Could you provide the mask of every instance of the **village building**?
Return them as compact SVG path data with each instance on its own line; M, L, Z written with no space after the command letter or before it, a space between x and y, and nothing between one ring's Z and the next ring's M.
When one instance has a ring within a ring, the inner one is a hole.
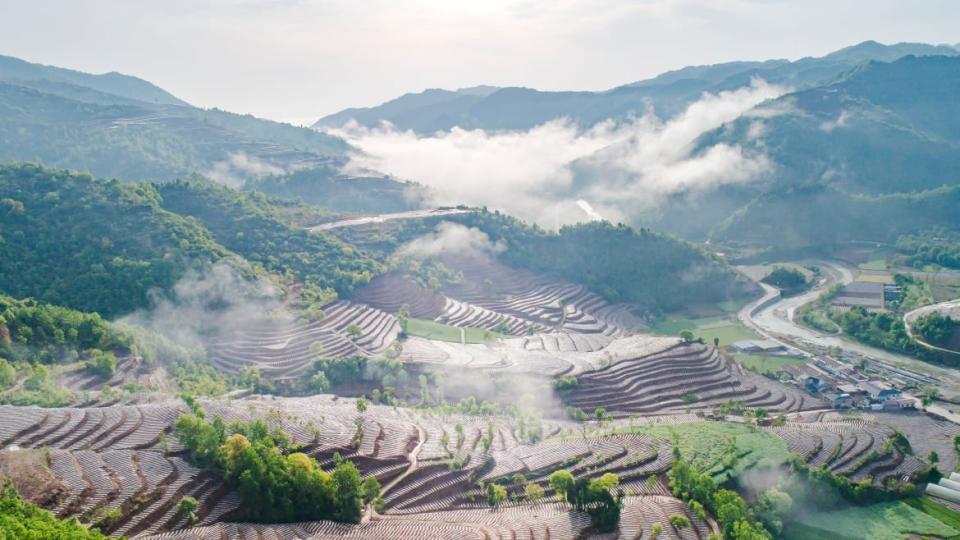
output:
M867 381L860 384L860 387L867 392L872 401L883 402L892 399L896 399L901 397L901 392L885 382L881 381Z

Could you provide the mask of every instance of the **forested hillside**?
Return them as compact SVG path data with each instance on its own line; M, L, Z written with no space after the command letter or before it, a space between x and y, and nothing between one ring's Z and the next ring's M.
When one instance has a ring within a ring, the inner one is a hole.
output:
M14 58L0 57L0 161L31 161L128 180L171 180L194 173L205 173L237 185L249 177L302 168L324 163L329 157L342 155L349 147L341 139L309 129L219 110L194 108L146 81L119 74L93 75L53 67L30 64Z
M149 291L154 288L168 290L193 264L217 261L230 255L199 223L163 210L158 192L150 184L128 184L113 180L96 179L90 176L25 164L0 166L0 292L19 298L32 297L46 302L99 313L110 318L147 305ZM241 268L246 264L234 258Z
M441 221L449 221L480 230L504 250L497 256L508 265L550 274L585 285L611 301L636 303L646 310L656 313L675 310L685 306L718 302L750 294L751 289L742 283L727 264L686 242L665 234L600 221L565 227L556 232L546 231L501 213L482 211L421 220L408 220L370 229L339 229L336 234L384 261L403 244L428 233Z
M245 188L280 197L290 199L299 199L309 204L340 212L377 213L400 212L417 208L423 195L423 188L412 182L400 182L387 177L356 177L342 175L338 170L342 163L335 162L324 166L294 172L288 175L273 175L249 181Z
M954 99L947 98L960 92L960 58L941 56L918 57L909 56L891 63L871 62L850 70L830 84L787 94L700 138L701 150L720 143L743 148L745 152L770 160L770 173L750 183L716 189L702 198L674 197L644 222L691 238L756 242L786 246L826 245L855 239L894 243L900 235L915 234L931 227L960 228L957 207L960 172L960 112Z
M195 218L213 234L214 238L229 249L274 273L294 276L300 281L344 295L370 280L382 267L332 236L321 233L313 233L285 222L272 202L264 194L242 192L211 184L195 182L173 182L154 186L162 197L162 206L171 212Z
M717 226L714 231L714 239L767 243L789 246L826 245L851 241L871 241L895 243L901 235L908 235L939 226L951 228L960 227L957 210L960 206L960 185L953 185L911 193L895 193L880 195L853 195L833 188L817 186L782 191L759 196Z

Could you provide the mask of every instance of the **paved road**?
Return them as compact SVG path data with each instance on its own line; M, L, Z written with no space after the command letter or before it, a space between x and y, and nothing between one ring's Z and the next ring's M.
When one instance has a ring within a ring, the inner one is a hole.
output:
M836 347L849 352L875 360L927 374L960 387L960 372L932 365L910 357L862 344L837 335L828 335L801 325L794 321L796 310L804 304L815 299L826 289L836 283L845 284L853 282L857 270L841 262L820 260L810 262L820 267L825 278L809 291L803 294L774 301L777 291L771 287L763 285L766 293L763 298L745 306L737 316L747 325L766 337L781 343L794 351L799 350L809 353L813 346L828 348ZM758 310L757 306L766 306Z
M455 208L442 208L438 209L420 210L413 211L343 219L306 228L311 231L322 231L345 227L356 226L373 223L380 223L392 220L424 218L430 217L461 214L475 212L471 209Z

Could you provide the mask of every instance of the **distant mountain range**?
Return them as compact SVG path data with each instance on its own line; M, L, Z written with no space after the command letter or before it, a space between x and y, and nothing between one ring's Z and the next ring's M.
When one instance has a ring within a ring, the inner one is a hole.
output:
M566 117L585 127L607 119L643 115L651 105L660 118L672 117L706 92L714 93L741 87L755 77L794 88L803 88L828 82L854 67L868 61L890 62L906 56L960 55L960 50L952 46L905 43L888 45L867 41L818 58L804 58L796 61L774 60L751 62L732 62L706 66L694 66L664 73L654 78L627 84L603 92L555 92L516 87L501 88L486 86L456 90L431 89L402 96L375 107L347 109L320 119L314 124L315 128L339 127L352 120L361 125L372 127L388 121L399 129L425 134L448 130L455 126L467 129L506 130L524 130L557 118Z
M146 178L168 180L217 168L224 174L232 174L241 182L245 176L244 168L279 172L308 167L342 156L349 147L342 139L312 130L214 109L200 109L141 79L115 73L95 75L31 63L9 57L0 57L0 160L27 160L130 180Z
M771 170L750 182L722 186L706 191L674 193L654 208L637 208L630 221L699 241L706 240L800 247L860 240L895 242L898 236L935 226L960 229L960 114L960 50L953 46L904 43L887 46L870 40L818 58L729 63L685 68L602 92L544 92L523 88L433 90L404 96L370 109L351 109L320 119L318 127L337 125L351 120L370 127L388 121L398 128L428 135L455 126L493 130L525 130L562 116L585 128L607 119L623 120L653 109L662 120L671 118L707 93L743 88L757 78L792 89L788 94L760 104L734 120L699 136L693 158L722 143L771 162ZM571 196L605 178L605 170L573 164L577 176ZM577 162L591 163L593 155Z
M117 73L96 75L0 56L0 161L30 161L129 181L148 180L170 181L196 174L235 187L270 177L256 186L258 190L292 198L301 197L312 203L342 212L372 212L405 210L414 206L416 186L373 174L357 181L339 173L350 147L343 139L314 130L220 110L197 108L145 80Z
M351 109L320 119L318 127L341 125L352 120L370 127L386 121L424 135L457 127L521 131L563 116L584 128L607 119L624 120L651 110L666 120L708 93L742 88L756 77L794 89L699 137L693 156L721 143L770 160L771 170L753 182L728 185L695 194L675 193L654 209L638 207L630 221L692 239L788 246L822 245L849 240L891 241L933 226L960 229L960 182L960 51L956 47L906 43L893 45L866 42L817 58L728 63L684 68L602 92L545 92L524 88L478 87L407 94L377 107ZM222 111L194 107L147 81L116 73L93 75L0 56L0 161L31 161L130 181L146 179L168 181L197 174L224 184L306 202L337 212L393 212L417 207L424 188L371 171L358 178L341 173L352 149L348 142L324 132ZM575 167L575 188L596 180L586 168ZM817 208L830 208L830 215L818 217Z

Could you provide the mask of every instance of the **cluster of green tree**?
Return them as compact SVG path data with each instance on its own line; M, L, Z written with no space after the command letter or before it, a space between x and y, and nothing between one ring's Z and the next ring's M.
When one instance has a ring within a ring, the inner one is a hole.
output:
M310 204L338 212L357 212L377 214L399 212L415 209L417 200L422 188L416 184L408 182L400 182L386 177L347 177L338 172L343 164L338 161L330 164L309 169L300 170L286 175L274 175L249 180L245 185L245 189L259 191L269 195L289 199L298 199Z
M0 294L0 358L11 360L28 360L54 363L77 358L85 351L89 349L88 359L103 356L102 350L110 351L127 348L130 342L127 337L113 328L97 314L85 313L62 307L41 303L31 299L19 300Z
M162 364L171 375L179 391L194 395L220 395L233 385L238 385L238 381L229 379L209 363L204 348L188 348L174 342L164 336L138 326L114 322L113 327L126 336L130 343L131 354L140 356L149 364Z
M205 226L222 245L270 271L278 274L295 276L300 281L331 292L323 299L328 301L334 298L334 294L347 295L383 269L382 265L360 254L356 249L327 234L310 232L287 223L280 214L277 202L260 193L247 193L208 183L193 181L179 181L153 186L162 197L162 208L181 215L193 217Z
M841 475L834 474L825 467L814 468L805 463L801 457L795 455L790 459L793 473L785 484L784 489L795 501L802 501L805 507L812 506L817 509L828 510L835 510L848 504L867 505L914 496L918 493L916 486L909 482L900 482L895 478L890 478L887 486L876 486L869 478L858 482ZM923 482L929 481L937 482L941 475L934 465L916 475L917 480Z
M793 268L778 265L761 280L763 282L788 292L798 291L806 287L807 283L806 277L800 270Z
M908 264L920 268L928 264L934 264L946 267L960 268L960 232L942 227L938 227L916 234L902 235L897 239L896 246L899 250L907 253L906 259Z
M592 527L598 532L602 533L615 531L619 523L624 493L619 488L614 495L613 490L619 486L619 478L614 473L606 473L596 479L583 478L575 479L573 475L564 469L553 472L549 479L549 484L556 493L576 510L590 514Z
M47 540L51 539L66 540L107 540L107 537L101 534L95 529L90 529L79 523L75 517L65 520L60 520L48 511L44 510L29 502L22 499L11 481L4 481L2 495L0 499L0 538L14 540Z
M358 523L361 515L363 502L379 495L379 485L374 482L361 482L359 471L351 462L338 459L331 473L322 470L314 459L292 447L288 436L280 431L271 431L262 420L225 424L218 416L209 422L196 400L186 397L192 412L180 416L176 423L176 431L179 439L189 453L191 461L199 467L219 472L237 491L241 498L241 510L244 519L256 522L288 522L325 520Z
M920 345L908 336L902 318L890 313L873 313L860 306L855 306L846 311L832 310L828 312L831 319L842 329L843 333L861 342L877 347L931 361L938 361L940 356L928 349Z
M710 475L701 473L681 458L679 448L674 447L675 462L668 474L671 491L675 496L689 503L692 509L703 517L708 510L715 517L723 532L724 537L733 540L768 540L773 537L767 529L760 513L747 505L746 501L735 491L719 488Z
M720 302L747 294L751 289L726 263L691 244L661 233L602 222L585 223L561 228L558 232L550 232L501 213L479 210L474 212L435 218L390 223L389 227L357 228L342 228L335 233L380 260L385 260L403 244L432 231L439 221L450 221L481 230L494 242L505 246L498 258L508 265L547 273L585 285L611 301L633 302L652 313L668 312L692 305Z
M958 332L960 332L960 321L955 321L949 316L945 316L936 311L919 318L913 325L913 330L928 343L942 347L949 347L953 342Z
M106 380L114 374L116 367L115 351L126 351L130 345L129 338L95 315L29 300L17 300L0 294L0 402L22 405L61 406L70 401L72 394L56 384L50 365L83 360L85 368ZM23 383L11 389L21 378Z
M152 289L169 290L193 263L200 261L215 261L229 255L199 223L161 209L161 197L150 184L125 184L28 164L0 166L0 292L19 298L31 297L47 303L61 305L111 318L148 305L148 292Z

